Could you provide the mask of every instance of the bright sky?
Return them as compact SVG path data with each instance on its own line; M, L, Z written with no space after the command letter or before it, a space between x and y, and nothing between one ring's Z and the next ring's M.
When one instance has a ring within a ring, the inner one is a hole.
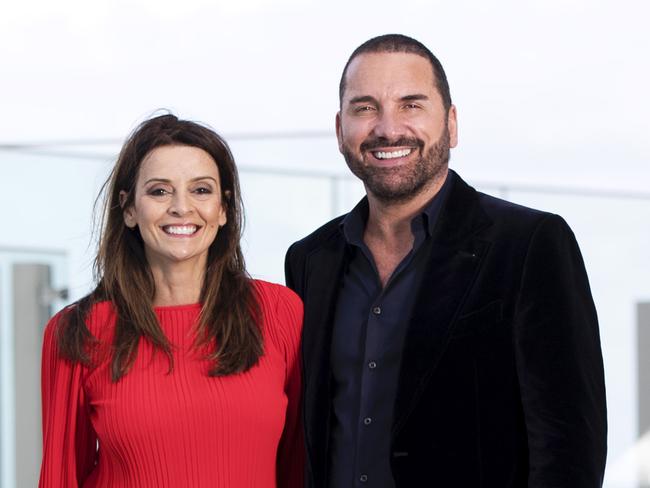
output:
M452 157L454 166L483 180L542 181L586 187L646 191L650 180L650 96L650 64L648 60L650 4L641 0L438 1L244 0L185 0L95 0L26 1L4 3L0 17L0 143L92 139L123 139L133 126L158 107L170 108L184 117L205 121L224 134L277 131L333 131L339 74L351 50L370 36L396 31L414 36L429 46L445 65L460 118L460 145ZM334 151L300 155L305 163L343 164Z

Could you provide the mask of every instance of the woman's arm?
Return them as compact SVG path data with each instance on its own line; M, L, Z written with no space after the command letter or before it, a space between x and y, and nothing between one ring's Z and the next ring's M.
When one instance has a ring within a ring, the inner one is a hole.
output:
M43 451L39 488L69 488L81 486L95 467L97 455L97 439L88 414L88 407L82 384L83 365L59 357L57 342L59 319L61 314L57 314L48 324L45 330L42 355L42 370L41 374Z
M286 374L285 379L285 390L288 400L284 430L278 450L277 466L278 488L304 488L304 474L305 452L301 411L302 382L301 378L300 337L302 328L303 310L303 303L296 294L283 287L279 299L277 320L283 324L284 334Z

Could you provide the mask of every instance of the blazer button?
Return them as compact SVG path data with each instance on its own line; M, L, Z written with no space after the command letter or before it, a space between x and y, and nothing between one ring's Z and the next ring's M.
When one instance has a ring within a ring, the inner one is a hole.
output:
M377 363L374 361L370 361L368 364L369 369L375 369L377 367Z
M377 306L372 309L373 314L378 315L382 314L381 313L381 307Z
M366 483L368 479L368 476L366 474L362 474L361 476L360 474L359 481L362 483Z

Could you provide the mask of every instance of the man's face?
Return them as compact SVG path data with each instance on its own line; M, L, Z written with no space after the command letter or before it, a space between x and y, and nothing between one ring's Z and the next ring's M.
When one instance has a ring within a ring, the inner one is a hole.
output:
M407 201L426 189L440 177L446 174L450 148L457 145L456 112L453 106L446 112L441 98L436 87L431 65L426 58L410 53L367 53L358 56L350 63L346 76L346 86L341 105L341 109L336 118L336 126L339 148L352 172L363 181L367 192L382 201L389 203Z

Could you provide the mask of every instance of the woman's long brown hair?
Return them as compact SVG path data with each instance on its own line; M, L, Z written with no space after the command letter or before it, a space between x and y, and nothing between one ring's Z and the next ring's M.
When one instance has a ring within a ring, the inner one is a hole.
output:
M135 359L140 340L147 340L168 356L171 371L173 364L172 347L160 327L153 306L155 283L145 256L143 242L139 232L125 227L122 210L133 204L136 182L141 164L148 153L157 147L171 145L185 145L203 149L215 160L219 171L222 204L226 208L227 222L219 231L209 250L206 270L200 298L202 305L198 327L198 344L215 344L209 358L214 364L209 374L218 376L246 371L257 363L263 352L260 311L250 279L246 272L240 245L243 215L238 177L234 159L225 141L210 129L190 121L179 120L175 115L167 114L144 121L128 138L108 179L103 186L98 199L104 194L103 211L99 220L99 249L93 266L97 285L92 292L65 310L61 317L58 344L62 357L91 366L92 349L99 342L91 334L85 322L93 304L108 299L115 306L116 320L111 362L113 381L117 381L128 372ZM120 205L120 194L123 190L129 196Z

